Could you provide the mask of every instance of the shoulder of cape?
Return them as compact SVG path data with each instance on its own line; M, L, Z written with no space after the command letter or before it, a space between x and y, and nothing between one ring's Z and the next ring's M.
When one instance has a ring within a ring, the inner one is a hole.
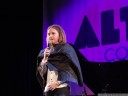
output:
M70 47L71 45L72 47L75 51L77 55L80 62L82 61L80 60L84 61L82 60L88 61L86 57L82 55L82 54L73 44L69 43Z
M43 48L39 53L37 57L37 59L40 58L44 57L43 56L44 50Z

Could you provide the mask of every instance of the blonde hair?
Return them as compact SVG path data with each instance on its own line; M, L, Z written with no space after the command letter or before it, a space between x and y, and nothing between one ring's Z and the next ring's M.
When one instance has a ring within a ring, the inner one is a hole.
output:
M63 44L67 42L66 40L66 36L65 32L61 26L56 24L52 24L54 25L50 25L47 29L48 30L51 28L55 29L55 31L56 29L59 34L59 41L58 39L59 44ZM47 37L46 40L47 42Z

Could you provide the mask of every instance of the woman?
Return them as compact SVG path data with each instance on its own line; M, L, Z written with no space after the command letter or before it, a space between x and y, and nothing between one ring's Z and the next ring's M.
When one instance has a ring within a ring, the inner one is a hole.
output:
M65 33L62 27L54 24L54 25L49 26L47 30L47 37L46 39L48 47L44 49L41 50L37 58L37 74L36 72L37 78L45 94L45 96L70 96L70 82L73 82L79 85L79 86L83 86L83 79L80 66L76 53L74 49L71 45L66 43L66 38Z

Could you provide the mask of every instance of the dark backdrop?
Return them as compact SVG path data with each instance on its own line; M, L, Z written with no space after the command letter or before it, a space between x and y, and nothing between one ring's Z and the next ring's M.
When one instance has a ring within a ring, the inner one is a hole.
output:
M42 47L42 36L43 16L43 1L41 0L37 0L31 1L25 0L5 1L7 0L3 1L0 1L0 20L1 44L1 74L2 72L1 79L1 91L0 96L39 96L41 93L41 89L36 79L36 75L35 71L36 65L36 58L38 54Z

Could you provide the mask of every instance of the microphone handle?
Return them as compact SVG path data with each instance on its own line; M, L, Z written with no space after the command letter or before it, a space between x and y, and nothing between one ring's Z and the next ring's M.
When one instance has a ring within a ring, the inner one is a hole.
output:
M51 52L52 47L52 45L51 47L49 43L48 46L49 44L48 48ZM46 57L49 57L50 53L48 53L47 52Z
M47 56L45 57L49 57L50 53L45 55Z
M49 42L48 45L48 49L51 51L53 47L53 46L51 42ZM45 57L49 57L50 53L45 55L47 56Z

